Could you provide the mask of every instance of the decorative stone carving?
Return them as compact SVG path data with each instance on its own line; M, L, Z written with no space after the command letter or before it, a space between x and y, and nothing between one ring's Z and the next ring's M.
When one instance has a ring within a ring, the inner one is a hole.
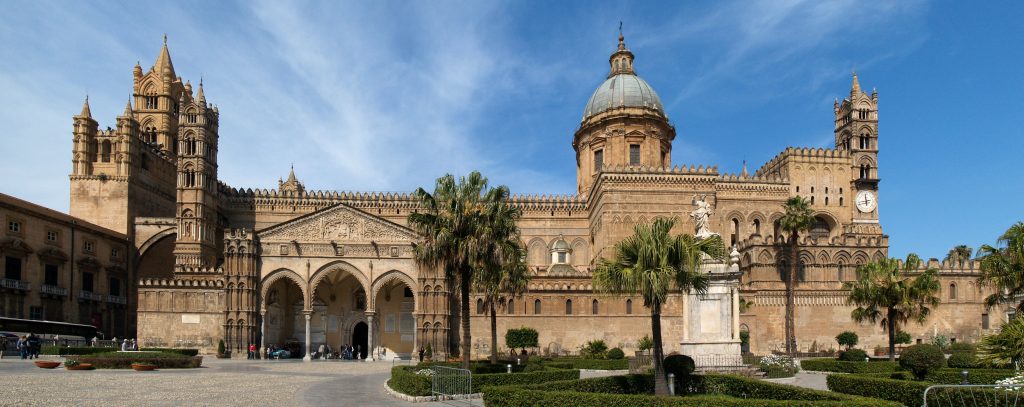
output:
M696 209L689 214L694 219L695 227L695 236L699 238L706 238L717 234L710 231L709 228L709 217L714 213L710 205L706 199L706 195L701 195L699 200L696 195L693 198L692 202Z
M334 242L382 242L413 241L417 239L417 235L412 230L381 218L376 217L344 204L339 204L333 207L306 217L299 218L271 228L260 234L260 240L281 241L292 241L315 242L319 241Z

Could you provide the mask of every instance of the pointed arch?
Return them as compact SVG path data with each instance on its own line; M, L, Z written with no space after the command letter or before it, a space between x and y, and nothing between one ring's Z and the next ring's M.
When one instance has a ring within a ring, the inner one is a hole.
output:
M370 293L370 284L363 272L351 264L343 260L335 260L324 265L317 269L310 278L309 287L309 292L310 296L315 293L320 282L327 276L335 272L347 273L355 278L363 288L364 293Z
M289 279L297 286L302 294L303 300L303 310L310 310L308 290L306 285L304 279L295 272L289 269L282 268L271 272L262 280L260 290L260 296L261 300L260 309L264 310L267 304L265 302L270 288L280 279Z

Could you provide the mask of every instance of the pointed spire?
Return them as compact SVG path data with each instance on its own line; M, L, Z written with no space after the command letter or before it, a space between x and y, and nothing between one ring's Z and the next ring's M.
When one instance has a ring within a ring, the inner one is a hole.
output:
M204 104L206 103L206 99L204 94L203 85L203 81L202 77L201 77L196 98L196 99L199 103Z
M126 104L125 109L123 113L123 116L127 117L131 117L133 114L133 110L131 104L131 97L129 97L129 99L127 103Z
M165 77L173 80L175 77L173 65L169 53L167 43L167 37L165 33L164 38L164 43L159 55L158 56L154 65L153 70L154 70L160 73Z
M91 112L90 108L88 95L86 95L84 103L81 112L79 116L82 117L91 118Z
M622 32L622 22L620 22L617 50L610 56L609 61L611 66L611 70L608 77L610 77L621 74L627 74L634 75L633 65L634 55L626 46L624 42L624 36Z
M745 178L749 177L749 174L747 169L747 165L745 160L743 160L743 167L742 172L741 174L743 178Z
M297 181L294 170L294 165L292 162L290 172L287 183L288 182L291 183L293 183Z
M852 72L851 94L859 94L861 91L861 89L856 71L855 68Z

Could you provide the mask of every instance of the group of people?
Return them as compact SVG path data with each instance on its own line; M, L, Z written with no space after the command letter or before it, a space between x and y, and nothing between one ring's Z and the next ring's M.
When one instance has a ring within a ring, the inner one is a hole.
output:
M318 351L313 352L311 356L314 359L332 359L355 360L363 360L363 354L360 344L354 347L347 344L343 345L339 350L333 350L328 344L320 344Z
M16 348L19 352L21 359L38 359L41 350L42 342L40 338L35 335L30 333L31 334L20 336L16 343Z

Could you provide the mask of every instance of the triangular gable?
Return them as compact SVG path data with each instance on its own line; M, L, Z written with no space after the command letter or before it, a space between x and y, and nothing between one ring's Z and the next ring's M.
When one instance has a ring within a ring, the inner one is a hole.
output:
M409 242L418 240L418 236L413 230L382 218L370 214L340 202L339 204L278 224L257 232L257 236L263 241L332 242Z

